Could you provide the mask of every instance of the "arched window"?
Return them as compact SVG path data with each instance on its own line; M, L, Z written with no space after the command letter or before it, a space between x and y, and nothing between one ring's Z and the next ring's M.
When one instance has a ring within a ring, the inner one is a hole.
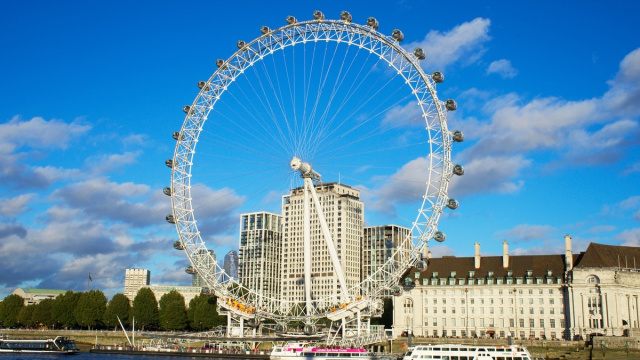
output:
M404 301L403 308L404 306L404 313L407 314L412 314L413 312L413 300L409 298L406 298Z
M600 280L597 276L593 275L592 275L587 278L587 284L599 284L600 282Z

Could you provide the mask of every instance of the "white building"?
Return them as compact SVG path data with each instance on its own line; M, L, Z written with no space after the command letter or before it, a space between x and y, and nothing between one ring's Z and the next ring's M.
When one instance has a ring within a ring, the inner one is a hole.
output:
M238 270L239 282L258 293L271 298L279 298L282 278L281 274L282 264L282 215L265 212L242 214L240 218L240 239L238 257Z
M345 274L347 286L351 287L360 282L361 272L361 248L364 224L364 206L359 197L359 191L348 186L336 183L324 183L314 185L331 233L341 265ZM283 196L282 214L283 220L282 300L295 303L305 303L304 277L303 230L303 202L304 186L292 190L290 194ZM315 304L319 309L339 304L337 295L340 291L338 278L335 272L318 219L315 205L311 201L311 241L312 259L311 270L313 299L332 298L326 302Z
M139 289L150 284L150 271L145 269L133 268L135 269L125 269L124 295L128 297L132 303Z
M202 287L185 286L163 285L149 285L145 286L151 289L155 295L156 301L160 301L161 297L166 294L174 290L180 293L184 298L185 302L185 306L188 308L190 301L197 296L202 293Z
M384 266L385 263L401 245L406 238L411 235L411 229L394 225L382 225L378 226L365 227L362 248L362 280L366 279L379 269ZM408 248L412 241L407 241L404 246ZM385 269L390 273L393 269Z
M54 299L61 294L65 294L67 290L44 289L22 288L16 288L12 293L12 295L18 295L24 299L24 305L28 305L37 304L43 300L48 299Z
M571 249L571 237L565 236L565 255L509 255L507 242L503 242L503 256L481 257L477 242L474 257L457 258L451 256L429 259L427 270L420 272L411 270L402 282L405 289L403 294L394 298L394 334L410 331L417 336L490 337L506 337L552 339L582 337L594 333L609 335L621 335L638 328L640 284L640 273L632 261L640 260L640 248L591 244L585 252L574 256Z

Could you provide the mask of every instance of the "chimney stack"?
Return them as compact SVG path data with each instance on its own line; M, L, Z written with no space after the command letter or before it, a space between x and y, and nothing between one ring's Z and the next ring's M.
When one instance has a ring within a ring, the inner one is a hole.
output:
M503 241L503 268L505 268L505 269L509 267L509 260L508 247L508 243L507 241Z
M480 243L475 243L475 269L479 269L480 267Z
M566 234L564 238L565 242L565 255L566 271L570 271L574 268L573 267L572 244L570 235Z

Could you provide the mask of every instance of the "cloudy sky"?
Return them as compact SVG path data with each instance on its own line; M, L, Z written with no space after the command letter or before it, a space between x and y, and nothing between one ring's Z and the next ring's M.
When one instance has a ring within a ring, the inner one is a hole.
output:
M318 6L289 1L268 9L264 2L200 2L184 3L159 1L93 3L24 1L0 3L0 126L1 182L0 217L0 297L21 286L85 291L89 272L92 276L91 288L100 288L109 296L123 291L124 269L134 267L149 268L155 284L190 284L190 278L183 270L189 260L170 246L177 238L175 229L163 219L171 210L170 200L160 191L170 183L170 170L162 163L173 156L175 142L170 136L184 121L183 105L192 103L198 92L196 81L208 79L216 69L215 59L230 57L236 50L236 40L254 40L263 24L274 29L284 25L287 14L310 20L315 9L323 11L328 18L337 18L341 10L350 10L355 22L363 23L372 15L380 22L379 31L388 35L397 27L406 35L402 45L409 51L421 46L428 55L421 65L426 71L441 70L447 79L438 88L438 97L456 99L459 110L449 114L449 128L464 130L465 142L454 147L453 160L465 166L466 175L452 179L449 193L460 201L460 209L443 213L439 227L448 234L444 244L430 244L434 255L472 256L474 242L480 242L483 254L500 254L502 241L507 240L513 254L554 254L562 252L564 234L573 236L574 251L584 251L590 242L640 247L640 44L636 19L640 6L636 1L616 1L616 5L584 0L577 9L572 3L456 2L358 1L343 9L343 2L327 1ZM209 185L193 190L198 196L217 200L201 212L212 231L206 242L220 257L238 246L237 223L232 204L246 204L247 195L237 190ZM402 195L384 186L421 163L419 157L403 159L396 170L375 177L379 186L376 198L392 206ZM379 116L401 115L404 107L398 106ZM404 217L390 211L388 222L402 223ZM273 190L259 199L279 199L280 192ZM379 203L364 205L375 210Z

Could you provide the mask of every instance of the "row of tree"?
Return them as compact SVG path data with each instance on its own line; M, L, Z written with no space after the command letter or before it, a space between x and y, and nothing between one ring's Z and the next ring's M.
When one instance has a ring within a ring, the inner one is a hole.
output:
M203 330L226 324L226 317L217 313L215 296L201 294L191 300L187 309L183 295L175 290L163 295L158 302L153 292L150 288L141 288L132 302L123 294L117 293L109 302L101 290L92 290L88 292L77 292L69 291L52 299L45 299L37 304L25 305L23 298L17 295L8 295L0 304L0 324L6 328L23 327L38 328L42 327L72 329L76 328L95 329L106 329L117 328L120 320L125 328L131 326L135 318L135 327L142 330L158 329L169 330Z

